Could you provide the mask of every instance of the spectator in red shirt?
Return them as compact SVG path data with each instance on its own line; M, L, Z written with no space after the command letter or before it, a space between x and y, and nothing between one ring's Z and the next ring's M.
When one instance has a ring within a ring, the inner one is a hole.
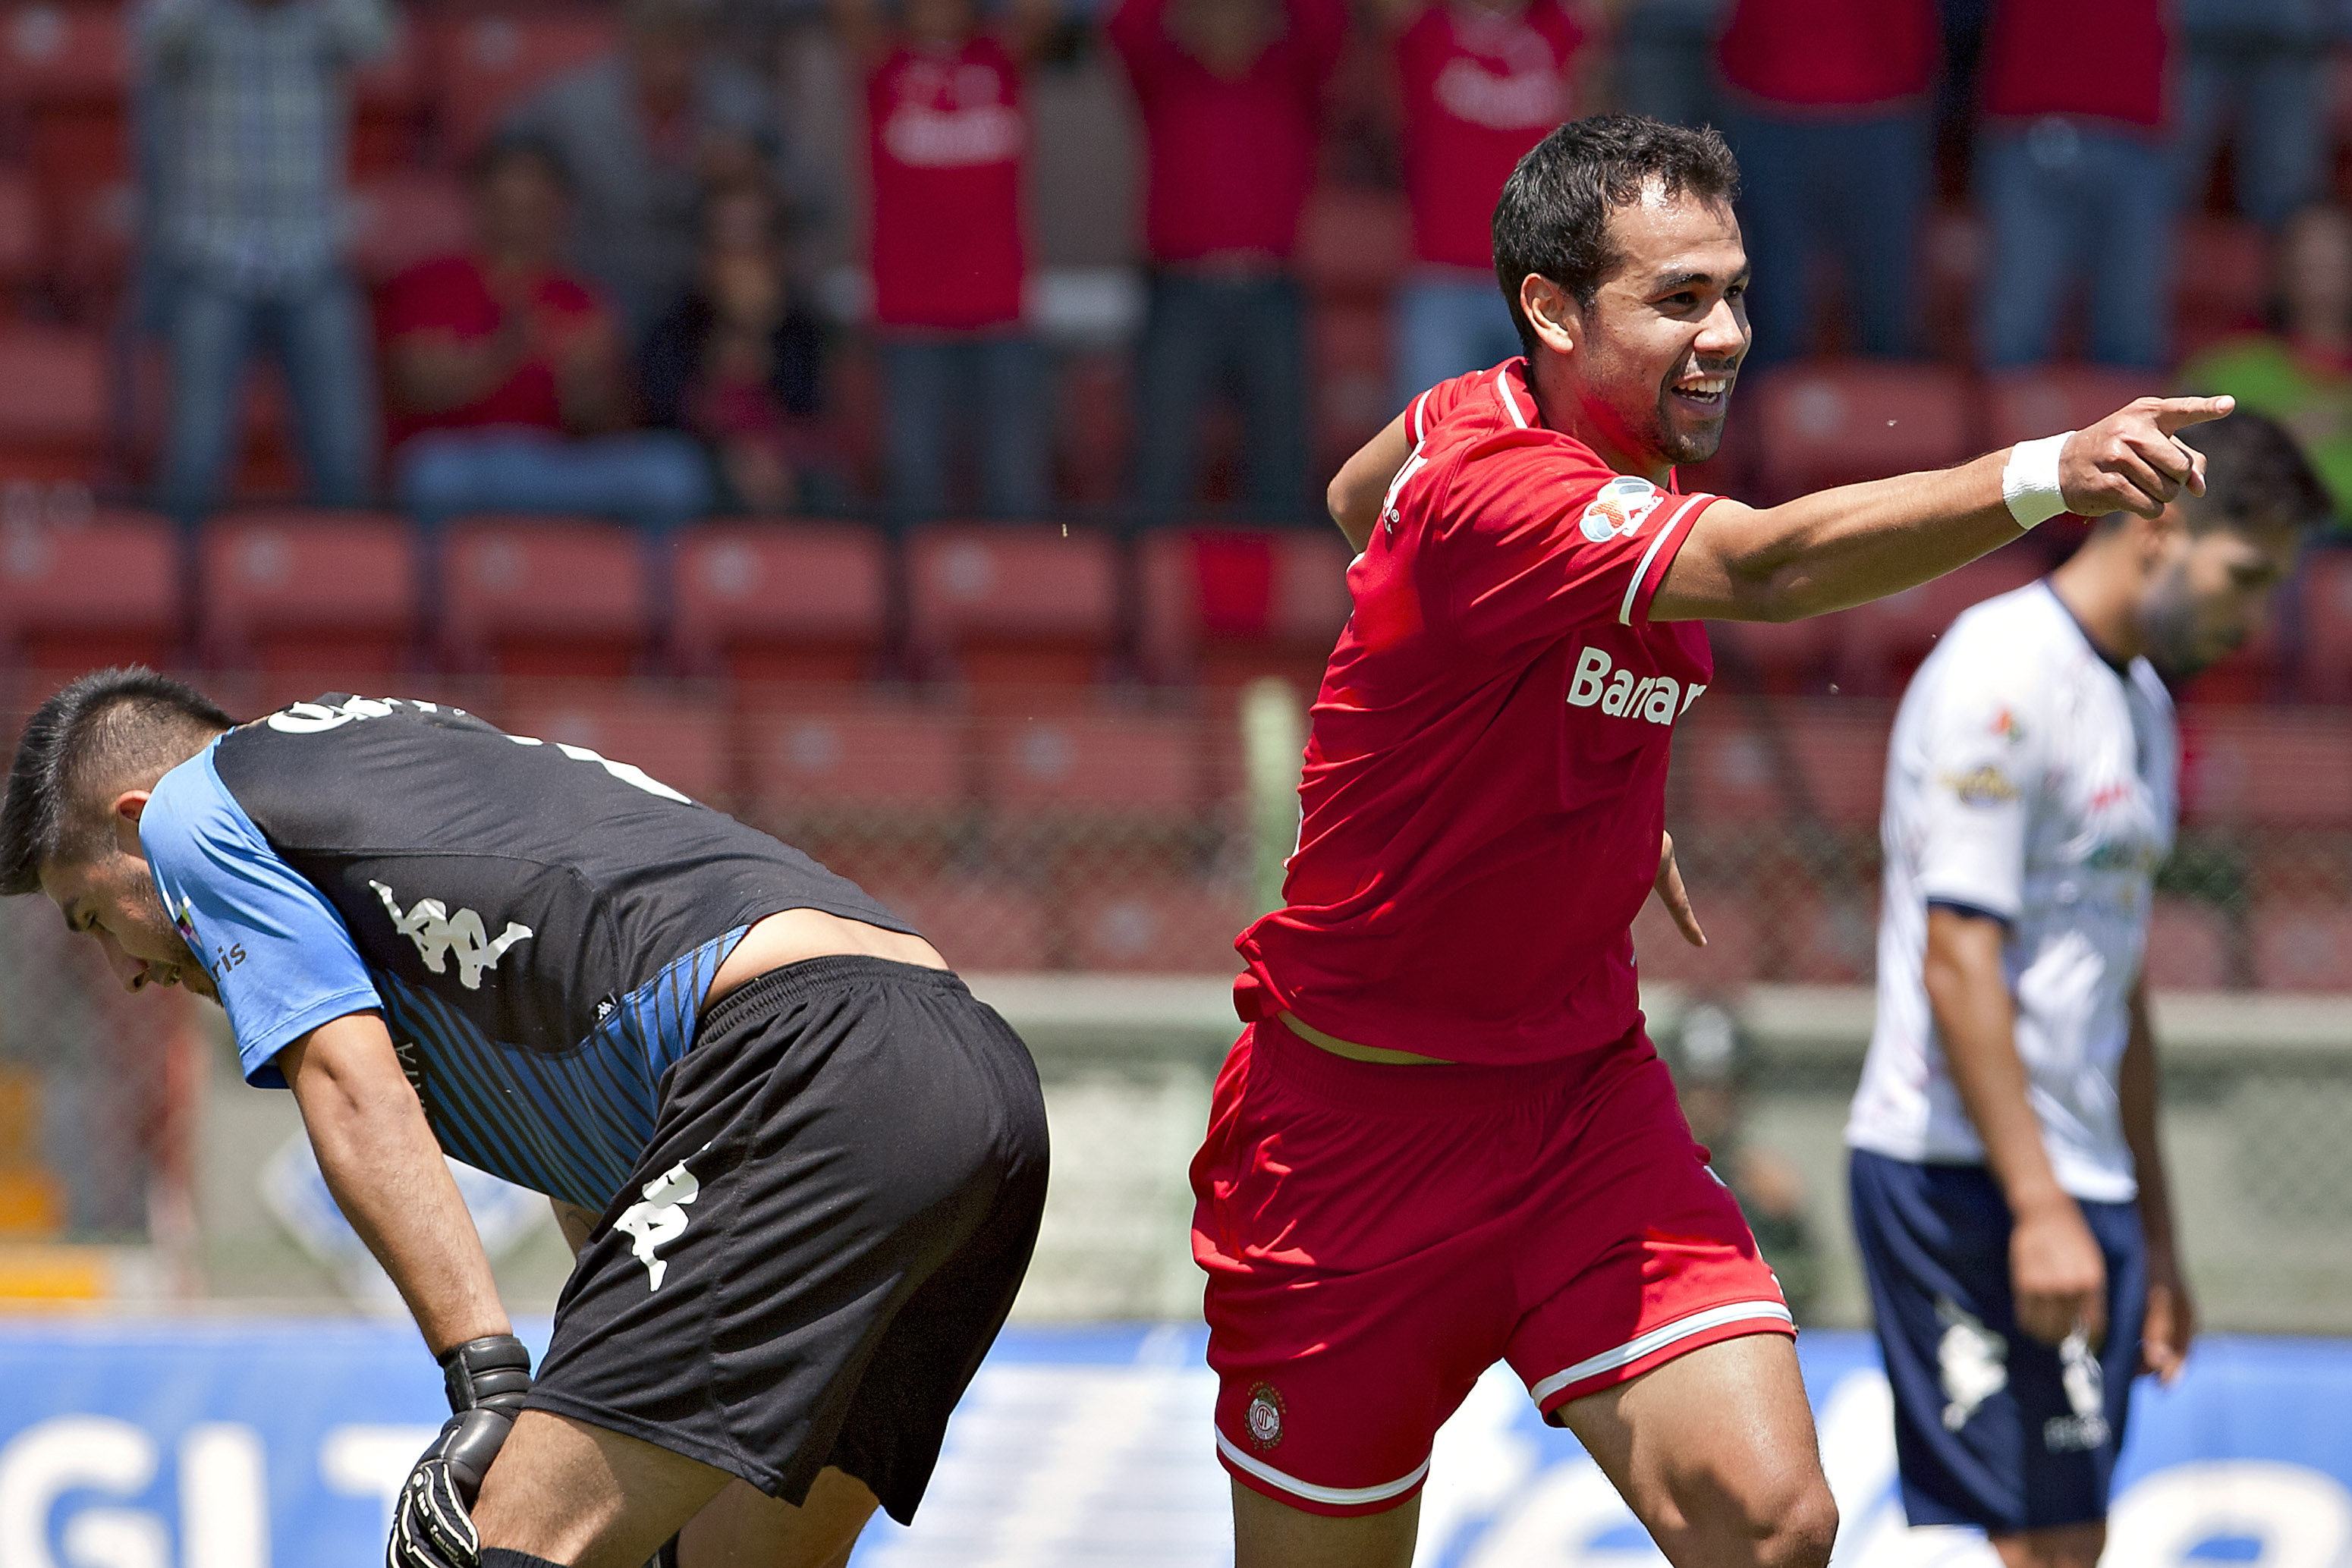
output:
M973 415L981 511L1002 517L1039 517L1050 508L1049 438L1041 350L1022 328L1026 262L1020 186L1030 131L1022 96L1024 68L1053 21L1053 0L1019 0L1000 33L982 32L974 0L907 0L895 28L877 16L873 0L836 0L834 16L845 42L864 60L866 74L871 274L887 402L890 513L899 522L935 517L950 507L949 474L961 408Z
M1812 344L1811 263L1819 254L1834 255L1843 275L1845 342L1864 355L1900 356L1916 351L1915 249L1930 173L1929 95L1937 62L1939 25L1934 0L1738 0L1717 49L1727 98L1726 130L1736 149L1742 174L1741 224L1756 277L1748 306L1755 336L1749 362L1759 366L1803 355Z
M1148 146L1147 243L1154 271L1138 371L1137 506L1143 521L1170 520L1194 500L1200 417L1222 382L1236 385L1245 435L1246 514L1262 522L1305 521L1308 455L1303 299L1288 268L1303 204L1313 180L1321 92L1336 64L1347 25L1344 0L1121 0L1107 23L1140 105Z
M1561 0L1397 0L1389 16L1401 94L1404 182L1412 213L1414 267L1396 300L1397 407L1441 381L1519 354L1517 333L1495 282L1490 231L1495 202L1519 159L1556 126L1580 111L1576 78L1591 61L1587 28Z
M1990 228L1990 254L1979 308L1979 348L1987 365L1997 368L2044 361L2056 350L2062 304L2077 282L2085 287L2090 361L2135 370L2161 367L2168 359L2175 181L2166 134L2168 31L2166 0L1998 0L1986 41L1982 95L1985 124L1977 159L1979 198Z
M823 336L817 319L794 299L785 263L782 215L775 192L762 181L719 185L706 198L699 285L654 328L639 361L647 423L684 431L700 440L715 472L719 506L762 515L782 513L819 499L810 493L833 476L824 432L820 423Z
M701 457L691 441L674 433L630 431L631 402L616 319L597 294L557 267L567 217L568 178L558 155L543 145L515 139L492 144L472 170L476 244L472 253L424 263L388 283L379 311L396 492L404 506L428 527L456 514L477 511L591 513L617 517L658 534L707 508L709 486Z

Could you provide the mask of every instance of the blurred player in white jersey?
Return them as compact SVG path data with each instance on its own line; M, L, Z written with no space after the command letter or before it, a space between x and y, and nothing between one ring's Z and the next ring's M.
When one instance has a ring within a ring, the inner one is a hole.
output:
M1969 610L1914 678L1897 716L1887 767L1877 1022L1849 1124L1853 1210L1895 1402L1904 1500L1912 1523L1981 1526L2009 1568L2090 1568L2104 1547L2108 1488L2135 1373L2177 1376L2192 1332L2157 1134L2158 1080L2142 965L2154 876L2175 837L2178 741L2165 679L2187 676L2231 651L2253 631L2327 499L2289 437L2260 415L2242 413L2181 435L2207 457L2206 495L2179 497L2157 518L2116 513L2050 578Z

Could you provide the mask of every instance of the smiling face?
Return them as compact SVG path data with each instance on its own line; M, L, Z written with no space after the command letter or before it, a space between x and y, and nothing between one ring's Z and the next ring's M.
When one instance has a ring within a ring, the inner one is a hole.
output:
M198 995L218 997L209 975L167 913L142 856L136 852L136 812L121 816L119 801L115 840L91 859L43 863L39 873L42 891L58 906L69 928L97 939L117 980L133 993L152 985L180 985ZM123 797L143 810L144 791Z
M1532 274L1522 284L1521 303L1557 370L1543 381L1566 393L1570 427L1621 470L1663 482L1666 468L1711 457L1721 444L1729 395L1750 340L1746 300L1749 267L1736 219L1727 204L1685 196L1664 197L1654 185L1641 200L1612 209L1610 236L1621 262L1600 284L1589 306L1549 279Z

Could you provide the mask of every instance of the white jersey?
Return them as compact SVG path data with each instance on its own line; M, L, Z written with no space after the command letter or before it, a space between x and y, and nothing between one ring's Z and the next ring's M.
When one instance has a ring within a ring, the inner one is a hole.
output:
M1941 903L1980 911L2005 922L2004 970L2015 1005L2015 1039L2056 1181L2078 1199L2127 1202L2137 1196L2133 1161L2122 1130L2116 1077L2128 1033L2130 995L2141 969L2155 871L2170 851L2177 822L2178 743L2169 695L2145 659L2120 674L2102 658L2049 585L2040 582L1974 607L1960 617L1915 677L1901 705L1890 746L1882 829L1885 862L1879 940L1876 1024L1846 1133L1849 1145L1914 1163L1983 1164L1984 1149L1950 1076L1922 980L1927 906Z

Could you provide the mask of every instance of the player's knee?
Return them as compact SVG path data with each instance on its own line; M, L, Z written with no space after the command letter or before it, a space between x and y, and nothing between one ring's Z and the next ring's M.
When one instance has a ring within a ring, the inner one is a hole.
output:
M1759 1568L1825 1568L1832 1555L1839 1525L1839 1511L1825 1481L1817 1475L1784 1501L1770 1522L1769 1532L1759 1543L1757 1558Z

